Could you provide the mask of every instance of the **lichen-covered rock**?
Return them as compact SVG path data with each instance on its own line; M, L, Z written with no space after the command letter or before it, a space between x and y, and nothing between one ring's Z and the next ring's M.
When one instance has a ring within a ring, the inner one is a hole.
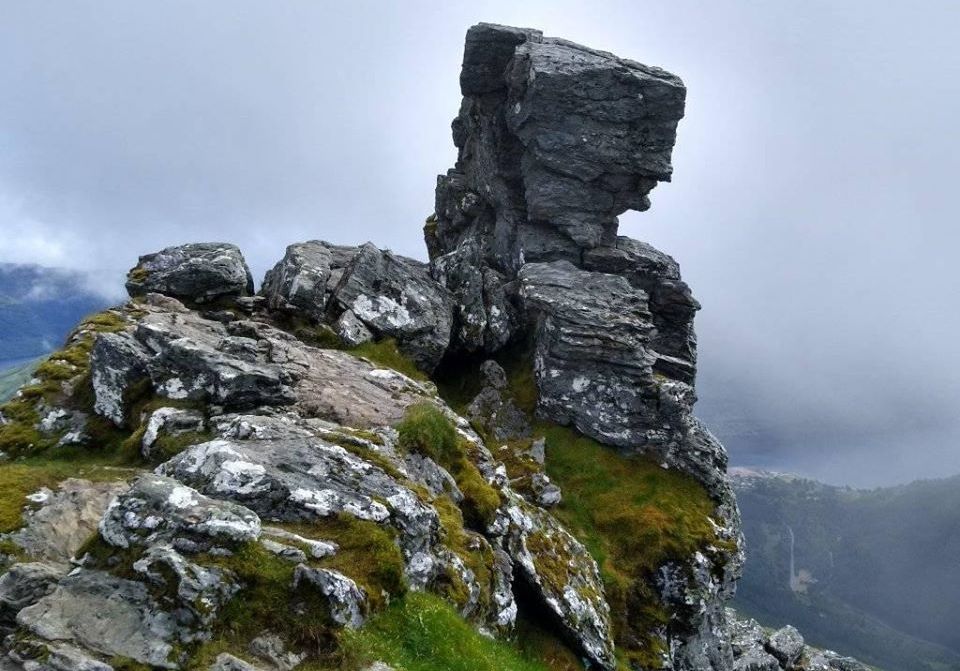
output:
M134 482L129 490L112 501L99 524L100 536L109 544L119 548L127 548L134 545L168 544L183 552L200 552L215 547L235 545L257 539L262 531L259 517L251 510L232 502L212 499L176 480L158 475L144 475Z
M176 606L189 612L197 622L205 626L213 623L220 608L241 589L229 573L219 568L202 566L187 559L171 546L159 544L150 547L132 566L133 570L144 577L145 582L165 588L175 601Z
M309 584L318 590L328 599L330 608L330 616L333 622L340 626L353 629L360 627L364 621L366 596L361 588L351 579L339 572L327 569L317 569L301 564L296 569L294 575L294 589L302 588L303 584Z
M205 429L205 422L203 414L197 410L169 407L162 407L152 412L147 420L146 427L141 442L141 454L148 460L154 459L157 440L162 437L175 437L190 433L199 433Z
M493 360L487 360L481 366L482 388L467 407L466 416L475 426L479 426L486 435L497 441L507 441L529 437L531 433L530 421L526 413L521 410L510 396L505 393L506 383L506 375L502 367Z
M354 314L352 310L346 310L340 316L334 325L334 331L344 344L350 347L356 347L372 340L374 336L362 321Z
M516 332L519 325L516 310L505 287L506 279L504 275L483 263L482 253L478 240L465 240L458 248L446 254L433 258L430 268L432 276L457 296L455 328L453 334L453 344L466 352L482 351L494 352L505 346Z
M98 414L109 419L119 426L124 424L128 410L125 395L126 390L147 377L146 364L150 356L142 345L128 332L100 334L96 337L90 358L91 380L95 396L94 409Z
M551 516L514 495L506 510L506 549L514 563L515 578L522 579L530 591L556 620L565 637L592 663L604 669L615 669L614 645L611 632L610 613L597 565L584 546L572 536Z
M347 267L333 292L331 299L341 311L349 310L377 336L394 338L399 348L426 371L433 371L448 348L453 323L454 301L447 289L433 280L424 265L379 249L371 243L363 245Z
M260 668L235 656L228 653L222 653L216 657L213 664L209 667L209 671L261 671Z
M54 590L57 582L66 574L66 566L50 562L31 562L16 564L0 576L0 635L14 624L16 616L21 610L35 603Z
M794 626L787 625L771 634L768 639L766 647L769 653L777 658L783 667L790 668L794 666L804 652L804 639Z
M265 297L269 308L294 312L319 322L324 320L327 301L344 270L359 248L333 245L324 241L313 240L288 246L284 256L273 268L266 273L260 294Z
M210 496L232 500L250 507L266 519L281 521L304 521L345 513L358 519L393 525L398 531L398 542L407 562L408 576L412 584L423 586L434 576L436 569L433 548L438 541L439 519L436 510L421 501L415 493L381 468L353 454L344 448L294 429L284 436L268 440L216 440L192 447L160 467L159 471L189 485Z
M128 274L126 288L130 296L141 296L153 292L198 303L202 303L221 298L245 296L253 293L253 280L242 254L235 245L224 243L194 243L164 249L158 252L140 257L137 265Z

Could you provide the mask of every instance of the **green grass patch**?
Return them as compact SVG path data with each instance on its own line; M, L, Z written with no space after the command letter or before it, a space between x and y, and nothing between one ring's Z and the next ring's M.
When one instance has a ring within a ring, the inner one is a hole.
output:
M339 631L330 624L326 599L303 585L294 591L292 587L296 564L271 553L256 542L241 546L232 556L202 557L202 563L218 566L233 572L245 588L225 606L218 617L212 640L193 652L188 667L192 669L207 669L218 654L228 652L243 657L250 640L265 631L280 633L295 649L309 654L308 668L344 668L344 651L340 649ZM336 570L353 579L365 590L371 612L383 611L392 600L401 599L406 592L403 574L403 559L390 530L373 522L358 520L347 514L310 523L284 524L284 528L305 537L336 542L340 548L334 556L318 560L309 560L310 565Z
M433 459L453 476L464 496L462 511L467 524L472 528L483 529L493 521L495 514L501 503L500 494L485 480L475 464L469 457L470 443L458 435L451 420L435 405L428 403L419 403L408 408L402 421L398 426L400 448L408 451L417 452Z
M423 593L409 593L407 597L373 619L362 629L344 635L344 648L350 658L365 660L379 660L395 668L407 671L546 671L552 668L534 657L533 650L527 657L515 646L483 636L457 614L450 605L438 597Z
M535 432L546 436L547 473L563 490L563 500L554 513L572 534L585 544L600 566L607 596L612 608L616 638L627 661L655 668L660 651L650 634L654 627L668 623L669 615L660 604L652 582L656 570L670 560L685 560L699 550L710 557L710 546L723 547L726 542L719 541L708 519L714 512L715 505L704 488L690 476L675 470L665 470L651 458L625 456L568 428L541 423ZM646 642L639 646L629 643L638 640Z
M347 351L356 356L365 358L385 368L390 368L418 381L429 381L429 376L417 367L415 363L411 360L398 349L396 341L390 338L377 341L369 341Z

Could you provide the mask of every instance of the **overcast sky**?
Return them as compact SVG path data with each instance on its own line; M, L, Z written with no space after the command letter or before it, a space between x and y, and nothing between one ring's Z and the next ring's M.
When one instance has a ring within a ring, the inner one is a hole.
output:
M456 158L448 126L460 103L457 83L464 31L479 20L528 26L670 70L684 78L690 93L674 156L674 182L655 189L652 210L623 217L621 232L651 242L676 257L700 301L701 411L727 440L734 462L793 469L838 483L873 484L960 472L960 297L958 196L960 171L960 10L955 2L515 2L204 1L176 2L0 0L0 259L93 270L103 291L118 293L123 272L142 254L170 244L221 239L239 244L259 278L291 242L318 237L347 244L369 239L407 255L425 257L419 229L432 208L434 179Z

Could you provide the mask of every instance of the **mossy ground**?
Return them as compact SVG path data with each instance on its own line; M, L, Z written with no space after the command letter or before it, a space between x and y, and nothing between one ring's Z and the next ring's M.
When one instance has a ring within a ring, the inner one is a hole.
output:
M708 518L714 513L715 504L702 486L691 477L674 470L665 470L651 458L625 456L567 428L540 422L535 432L546 437L546 464L548 475L563 490L563 501L553 512L572 533L585 544L600 566L607 598L611 605L617 641L625 659L655 668L661 651L650 634L656 627L668 624L670 614L661 606L653 585L654 574L659 567L672 560L688 560L697 550L709 556L713 548L722 547Z
M483 477L470 455L471 444L459 435L452 422L432 403L421 403L409 407L402 422L397 427L400 436L399 445L404 450L418 452L433 459L453 476L464 497L462 508L464 518L468 525L476 529L484 529L493 521L495 514L501 503L500 494Z
M548 666L539 656L538 651L526 650L510 643L487 638L476 631L474 627L460 617L450 605L438 597L422 593L412 593L372 620L361 630L347 634L344 638L344 648L351 659L361 661L380 660L395 668L407 671L546 671L557 667Z

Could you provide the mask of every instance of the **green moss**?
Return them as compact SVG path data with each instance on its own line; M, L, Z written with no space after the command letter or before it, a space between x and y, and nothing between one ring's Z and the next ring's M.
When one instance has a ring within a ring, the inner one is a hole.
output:
M479 603L480 612L487 612L491 604L491 597L494 587L494 577L491 568L495 560L492 549L489 544L482 536L466 529L462 512L448 496L444 495L431 501L440 518L444 544L457 555L473 573L477 582L481 588ZM460 608L467 604L469 597L467 587L457 574L448 574L437 586L437 591L447 597Z
M396 542L393 530L370 521L360 520L345 513L335 517L323 518L313 522L300 524L284 524L284 528L305 537L333 541L340 547L336 554L319 561L320 566L340 571L353 579L366 591L372 608L377 609L385 605L392 598L403 595L407 588L404 576L404 560Z
M344 647L350 658L369 661L380 660L393 667L407 671L546 671L549 667L539 661L521 654L514 645L485 637L460 617L452 607L438 597L423 593L409 593L407 597L367 623L362 629L344 635Z
M232 571L245 588L228 603L218 617L212 640L193 652L189 665L190 669L206 669L220 652L242 653L251 639L265 631L279 632L296 649L309 654L308 666L315 668L343 668L344 653L339 647L339 631L330 625L326 598L304 585L292 590L295 564L270 553L257 543L249 543L227 557L201 557L198 561ZM372 522L359 520L347 515L307 523L283 525L285 529L306 537L336 542L340 548L335 555L321 560L309 560L312 565L337 570L355 580L366 592L370 611L384 610L392 599L399 599L407 592L403 575L404 563L391 531Z
M348 351L356 356L366 358L378 365L395 370L415 380L422 381L428 381L429 377L421 370L406 356L399 351L395 340L388 338L376 342L372 341L362 344Z
M137 266L128 272L127 279L132 282L141 283L145 281L149 276L149 271L141 266Z
M475 464L469 457L470 444L458 435L455 426L438 407L429 403L421 403L409 407L402 422L398 426L400 449L422 454L431 458L451 473L464 496L462 510L468 525L482 529L491 523L501 503L500 494L485 480Z
M53 353L38 366L34 374L37 382L21 389L19 395L0 407L0 412L10 421L0 427L0 450L16 456L40 452L55 445L59 441L60 435L43 436L38 430L39 414L37 409L40 405L72 407L87 411L93 408L92 387L88 392L84 387L89 376L89 358L96 332L117 332L127 323L120 313L108 310L85 318L71 336L64 348ZM73 381L73 395L69 398L64 390L64 384Z
M651 458L625 456L569 429L541 423L536 430L546 436L547 471L549 476L563 491L563 500L554 513L574 535L586 545L599 564L613 614L615 633L623 654L629 662L656 669L661 651L653 631L670 620L652 586L655 571L669 560L686 560L698 550L710 557L714 548L724 548L727 544L718 540L708 518L714 514L715 505L704 488L691 477L675 470L665 470Z
M407 451L420 453L431 458L442 465L453 461L463 456L454 424L436 405L424 402L413 405L406 410L404 418L397 428L399 435L399 446Z

